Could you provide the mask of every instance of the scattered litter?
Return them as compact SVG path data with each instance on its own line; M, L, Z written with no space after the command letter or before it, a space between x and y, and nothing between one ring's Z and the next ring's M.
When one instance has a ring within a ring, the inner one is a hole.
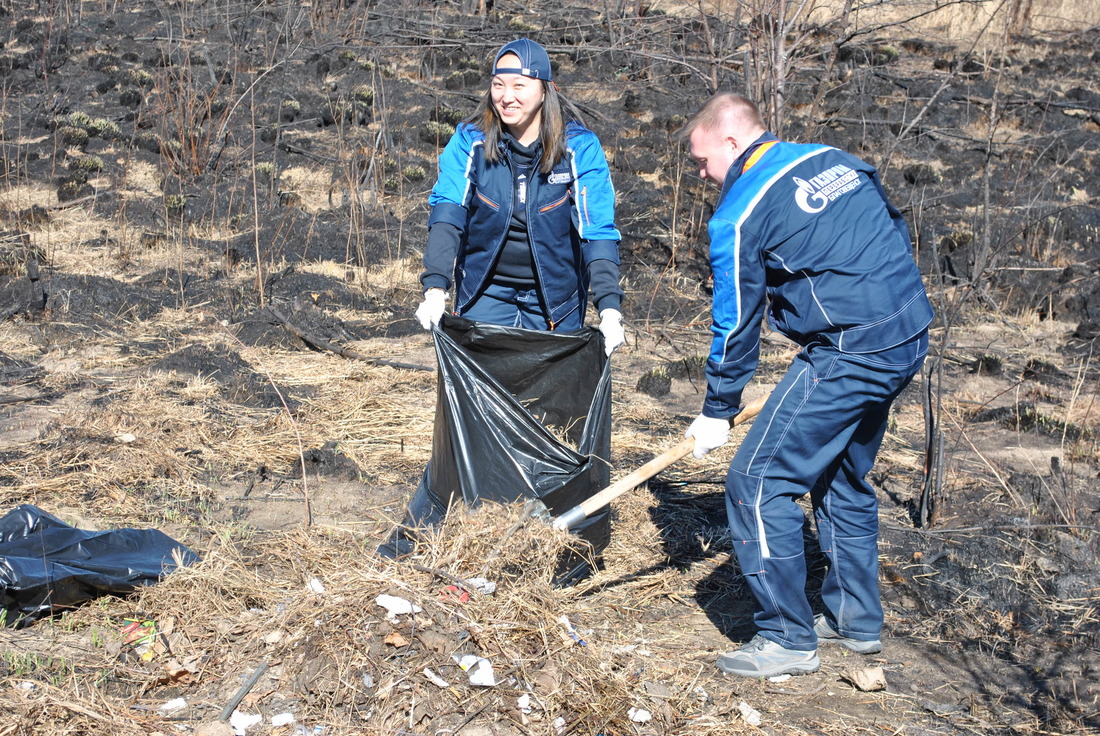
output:
M566 733L566 722L564 718L560 716L555 718L552 724L554 728L556 733L560 735Z
M649 711L641 708L631 707L628 711L628 716L632 722L639 723L646 723L653 719L652 713Z
M193 655L186 658L183 664L174 658L170 658L164 663L163 668L166 675L174 682L188 684L194 681L194 674L198 667L198 661L200 657Z
M17 686L20 689L30 691L36 689L36 684L31 681L20 681Z
M151 661L155 654L154 646L157 639L157 627L155 621L136 618L124 618L124 624L120 629L124 644L133 647L134 652L144 661Z
M497 684L490 660L474 655L468 654L460 657L456 655L452 657L460 667L468 673L470 685L490 687Z
M219 720L233 722L233 718L238 716L237 707L269 668L269 664L265 662L258 666L241 686L219 714ZM242 713L239 716L243 719L247 719L253 717ZM234 730L238 730L236 726L234 724ZM262 720L262 716L255 716L259 718ZM237 732L243 734L243 730ZM247 725L243 728L247 729Z
M374 687L375 683L374 679L372 675L368 673L363 675L361 679L363 685L368 691Z
M710 700L710 696L708 692L701 686L697 686L692 692L696 700L702 703L705 703Z
M467 603L470 598L469 592L456 585L446 585L440 592L439 597L444 600L453 600L462 603Z
M738 710L743 720L753 726L760 726L762 722L762 717L759 711L748 704L744 701L740 701L738 705Z
M114 436L114 441L121 444L126 444L133 443L137 439L135 435L130 433L121 433Z
M184 697L179 697L166 702L159 706L159 710L163 712L168 712L181 709L187 707L187 702Z
M474 577L466 580L477 592L483 595L491 595L496 592L497 584L483 577Z
M248 714L236 709L229 718L229 723L237 736L245 736L248 729L262 722L263 718L262 714Z
M384 594L380 594L375 601L378 605L386 609L390 620L395 620L398 615L422 612L422 608L405 599L395 596Z
M391 631L384 639L385 644L398 648L407 646L411 642L398 631Z
M427 679L439 688L448 688L452 686L448 681L436 674L432 669L426 667L421 671Z
M531 705L531 697L530 693L523 693L517 700L517 707L520 712L526 715L529 715L533 709Z
M581 646L587 646L587 644L578 634L572 625L567 616L563 615L558 619L563 625L569 635L575 642Z
M783 674L777 675L767 678L769 682L777 683L784 682L792 678L792 674L785 673Z
M325 594L325 587L320 579L316 578L312 578L308 584L308 588L311 592L319 594Z
M884 671L881 667L870 667L856 670L851 670L843 673L842 678L856 687L859 691L870 692L884 690L888 687Z
M289 712L273 715L270 719L271 725L277 727L291 724L297 720L294 714Z

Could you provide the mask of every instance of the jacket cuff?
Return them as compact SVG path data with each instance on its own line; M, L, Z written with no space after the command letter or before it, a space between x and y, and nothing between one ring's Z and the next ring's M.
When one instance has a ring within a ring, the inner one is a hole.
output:
M596 305L597 314L605 309L614 309L621 312L622 295L618 294L609 294L597 300Z
M615 240L594 240L582 243L582 251L586 262L590 264L594 261L604 259L618 265L620 261L619 254L619 242Z
M450 280L445 277L438 274L423 274L420 279L424 292L431 288L440 288L446 291L450 289Z
M429 218L428 225L429 228L438 223L446 223L452 225L460 230L465 230L467 218L467 213L465 208L459 205L449 202L440 202L433 207Z
M731 412L727 409L720 409L705 402L701 412L702 415L709 418L720 419L731 419L740 413L740 409Z

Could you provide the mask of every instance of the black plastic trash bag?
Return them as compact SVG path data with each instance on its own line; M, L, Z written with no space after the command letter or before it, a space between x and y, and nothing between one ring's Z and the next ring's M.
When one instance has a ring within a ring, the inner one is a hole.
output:
M177 566L172 554L175 549L183 565L190 565L200 560L198 556L160 531L152 529L119 529L99 532L77 529L35 506L24 503L0 518L0 614L7 625L23 626L38 618L105 594L126 594L140 586L153 584Z
M392 559L412 552L415 546L415 530L441 523L450 504L461 500L472 506L484 499L505 503L538 497L554 516L561 514L608 486L610 478L611 392L610 368L599 331L589 328L565 334L499 326L445 315L434 334L439 369L432 455L401 525L378 552ZM610 514L605 508L571 530L590 544L597 555L607 546L610 534ZM590 572L588 563L575 557L564 561L557 574L559 584L573 582Z

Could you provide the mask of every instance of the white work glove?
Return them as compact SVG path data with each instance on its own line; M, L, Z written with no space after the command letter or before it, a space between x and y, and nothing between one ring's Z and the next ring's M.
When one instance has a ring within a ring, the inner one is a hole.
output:
M448 295L446 291L437 287L433 287L424 292L424 298L414 314L416 318L425 330L430 330L433 326L437 325L446 309Z
M615 349L625 342L625 332L622 322L622 316L619 310L611 308L607 308L600 311L601 320L598 328L604 338L605 352L609 358Z
M698 460L711 451L723 445L728 441L730 432L730 423L728 419L721 419L709 417L699 414L685 433L685 437L693 437L695 441L693 456Z

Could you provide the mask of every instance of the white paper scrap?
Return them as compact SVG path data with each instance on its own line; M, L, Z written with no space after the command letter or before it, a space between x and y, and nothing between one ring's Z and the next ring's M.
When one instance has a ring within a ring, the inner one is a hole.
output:
M483 595L492 595L496 590L498 584L483 577L474 577L466 580L475 590Z
M425 667L422 672L427 679L439 688L447 688L451 686L449 682L429 668Z
M262 714L248 714L236 709L230 717L229 723L237 736L245 736L249 728L262 722L263 718Z
M468 654L460 657L456 655L453 658L463 670L467 672L471 685L489 687L497 685L491 662L485 658Z
M760 726L762 722L762 717L759 711L758 711L744 701L741 701L738 706L738 709L742 718L749 724L753 726Z
M386 609L390 618L394 618L399 615L422 612L422 608L403 598L385 594L380 594L376 599L376 603L380 606Z

